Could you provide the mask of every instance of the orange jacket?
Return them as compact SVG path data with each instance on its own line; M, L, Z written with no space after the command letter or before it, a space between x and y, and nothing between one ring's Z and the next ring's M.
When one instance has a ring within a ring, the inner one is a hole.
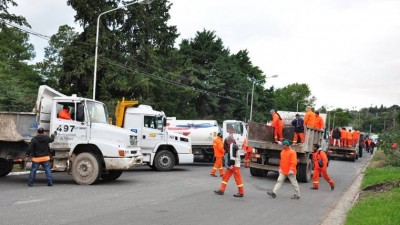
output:
M353 139L353 132L349 131L347 133L347 139Z
M315 129L323 130L324 128L324 122L322 118L323 117L318 116L320 115L315 115Z
M222 137L218 137L214 140L213 141L214 157L223 157L224 155L224 151Z
M360 134L361 133L357 130L354 130L353 133L353 139L357 139L358 141Z
M277 128L279 126L278 121L279 123L279 118L278 114L274 112L272 115L272 121L271 126L275 128Z
M252 146L248 146L247 143L247 138L245 138L243 143L242 148L245 152L252 153L253 151L253 147Z
M304 127L309 127L314 128L315 126L315 116L314 111L313 113L311 109L308 109L306 112L305 116L304 117Z
M62 109L59 113L58 118L62 119L71 120L71 116L67 110L68 109Z
M282 150L280 154L280 162L279 166L282 174L287 175L288 175L290 170L292 170L296 175L297 171L296 169L297 163L297 154L294 150L289 147L287 148Z
M346 130L342 129L341 132L341 140L343 138L347 139L347 134L348 132Z
M325 152L321 150L317 150L314 154L313 152L314 168L314 170L315 172L315 168L326 169L327 169L328 162L328 158ZM318 159L322 159L323 163L323 167L321 168L320 168L318 163Z

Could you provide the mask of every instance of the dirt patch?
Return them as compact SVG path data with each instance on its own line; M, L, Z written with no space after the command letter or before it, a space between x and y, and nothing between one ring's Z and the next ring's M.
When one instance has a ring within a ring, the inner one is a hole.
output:
M359 198L362 199L368 196L374 195L392 190L393 188L397 188L400 187L400 181L393 181L391 182L384 182L369 186L363 189L362 192L360 192Z

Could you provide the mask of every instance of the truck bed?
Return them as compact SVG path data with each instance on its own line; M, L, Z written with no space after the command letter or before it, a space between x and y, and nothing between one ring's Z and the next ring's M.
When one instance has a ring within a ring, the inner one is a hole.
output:
M36 118L36 114L28 112L0 112L0 127L1 125L0 134L0 141L18 142L22 141L27 142L36 134L37 126Z

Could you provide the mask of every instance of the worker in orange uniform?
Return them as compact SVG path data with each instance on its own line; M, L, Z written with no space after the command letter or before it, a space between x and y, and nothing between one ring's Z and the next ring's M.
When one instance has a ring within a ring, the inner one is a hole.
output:
M357 146L355 145L359 142L360 132L357 130L359 129L354 129L353 134L353 146Z
M279 114L274 111L276 110L272 109L271 108L270 113L272 117L272 123L271 125L274 129L274 142L283 141L283 122Z
M349 129L349 131L347 133L347 147L352 147L353 145L353 133L351 129Z
M69 107L67 105L63 105L63 109L59 112L58 118L67 120L71 120L71 116L69 112Z
M277 182L274 187L272 191L268 191L267 194L272 197L276 199L276 194L278 190L279 190L286 179L287 177L289 180L294 188L294 195L290 198L295 199L300 199L300 191L298 183L296 179L296 175L297 171L296 167L297 165L297 154L294 150L290 148L290 144L288 140L284 140L282 144L283 144L283 148L280 154L279 175Z
M310 106L307 106L306 109L306 113L304 117L304 125L305 129L307 127L314 128L315 126L315 115Z
M304 123L303 119L300 118L299 114L296 114L294 119L291 124L294 126L294 133L293 144L297 144L299 137L301 143L304 143Z
M319 111L317 111L319 110L315 111L315 124L314 128L320 130L324 130L324 123L323 118L319 116Z
M224 150L223 145L222 134L218 132L217 137L214 141L213 139L213 145L215 161L214 165L210 173L211 176L216 177L215 172L216 174L217 169L219 169L220 176L222 177L224 174L222 159L224 156Z
M317 191L319 187L319 178L321 173L322 175L326 181L330 184L331 190L334 190L335 185L334 182L329 176L327 172L328 162L328 158L324 150L318 149L321 147L317 144L313 144L313 156L314 164L313 183L313 187L310 188Z
M233 173L236 184L237 184L238 189L238 193L234 194L234 197L243 197L244 195L244 187L240 171L240 167L241 161L240 155L238 151L239 149L236 143L232 134L225 139L224 144L224 148L225 152L228 152L228 164L224 175L222 179L220 189L218 190L214 190L215 193L219 195L223 195L225 191L227 183L232 175Z
M250 165L250 161L252 156L253 148L252 146L248 146L247 143L247 138L245 138L243 143L242 148L245 152L244 164L247 169Z
M343 127L341 130L341 136L340 134L341 138L341 143L342 147L346 147L347 145L347 133L346 128Z

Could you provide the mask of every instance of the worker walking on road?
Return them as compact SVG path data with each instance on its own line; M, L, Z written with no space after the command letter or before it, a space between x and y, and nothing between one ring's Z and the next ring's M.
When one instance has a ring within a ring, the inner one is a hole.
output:
M213 142L213 145L215 161L214 165L211 171L210 175L216 177L215 172L216 174L217 169L219 169L219 171L221 178L224 174L224 171L223 166L222 159L224 156L224 151L222 138L222 134L218 132L217 137Z
M50 157L51 153L50 152L49 143L53 142L55 137L56 132L50 137L44 134L44 129L40 127L37 131L38 134L34 137L33 137L26 153L27 161L31 155L32 157L32 167L29 176L28 186L32 187L36 177L36 172L41 164L45 172L48 186L53 186L53 181L50 166Z
M286 141L283 141L283 149L280 154L279 175L277 182L274 187L272 191L268 191L267 194L272 197L276 199L276 194L277 192L281 187L284 181L288 178L294 188L294 195L290 198L295 199L300 199L300 191L299 186L297 182L296 177L297 169L296 171L297 161L297 154L294 150L290 148L290 144L288 140L284 140Z
M297 144L299 137L301 143L304 143L304 123L303 119L300 118L299 114L296 114L295 117L296 117L292 122L293 127L294 125L294 133L293 144Z
M247 138L245 138L243 143L242 148L245 152L244 164L247 169L250 165L250 161L252 156L253 148L252 146L248 146L247 143Z
M333 180L330 177L327 172L328 162L328 158L325 152L326 151L321 150L319 145L314 143L313 148L313 156L314 164L313 183L313 187L310 188L317 191L319 187L319 182L320 174L322 174L322 175L326 181L330 184L331 188L331 190L334 190L335 185Z
M244 195L244 187L240 171L240 166L241 160L240 155L238 151L239 149L233 137L233 135L230 135L229 137L225 139L224 144L224 150L229 153L228 154L228 165L226 169L225 173L222 179L221 185L219 190L214 190L215 194L223 195L225 191L227 183L232 175L233 173L236 184L237 184L238 189L238 193L234 194L234 197L243 197Z

